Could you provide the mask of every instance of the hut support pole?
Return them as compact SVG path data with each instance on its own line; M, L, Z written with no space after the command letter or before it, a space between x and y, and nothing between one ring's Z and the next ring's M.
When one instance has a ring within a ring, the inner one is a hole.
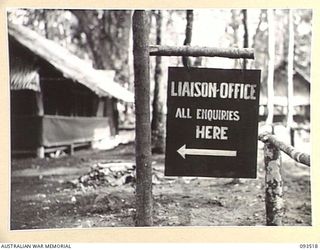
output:
M45 156L45 150L43 146L39 146L38 148L37 146L36 153L37 157L40 158L44 158Z
M73 155L74 153L74 144L71 143L68 148L69 154L69 155Z
M40 92L36 92L36 96L35 94L37 108L36 113L37 116L42 117L44 115L43 98L42 93ZM39 158L44 158L45 156L45 150L43 146L41 145L39 145L36 150L36 156Z
M264 158L266 175L265 178L265 194L266 214L266 218L267 226L282 226L282 219L284 214L283 195L283 183L281 175L281 157L280 150L271 143L269 142L265 142L264 149Z
M151 135L150 112L150 86L149 63L149 17L145 11L141 10L135 10L133 16L133 44L134 66L135 107L136 117L136 169L136 226L152 226L153 222L152 217L152 179L151 156Z
M42 93L40 92L36 92L36 97L37 111L37 115L39 116L43 116L44 114L43 99Z

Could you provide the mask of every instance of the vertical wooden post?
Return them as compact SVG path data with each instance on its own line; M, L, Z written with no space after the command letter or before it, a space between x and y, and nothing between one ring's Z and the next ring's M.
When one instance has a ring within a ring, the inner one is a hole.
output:
M291 127L290 128L290 143L293 148L295 145L295 129Z
M145 11L141 10L135 10L133 16L133 44L134 66L135 105L136 121L136 192L136 226L152 226L153 222L152 217L153 208L152 207L152 179L151 156L151 135L150 112L150 86L149 63L149 17Z
M68 149L69 153L70 156L74 154L74 145L75 144L71 143L68 148L69 150Z
M38 146L40 147L37 147L36 151L36 155L37 157L42 159L43 158L45 157L45 150L43 146Z
M267 141L264 146L264 158L266 175L265 178L265 192L266 214L266 218L267 226L282 226L282 218L284 214L283 195L283 183L281 175L281 159L280 150L272 144Z
M243 42L243 46L244 48L248 48L249 47L248 34L247 16L247 9L242 9L241 12L243 16L242 21L244 29ZM245 59L243 59L243 69L245 70L247 67L247 60Z
M184 45L188 45L188 47L191 43L192 36L193 18L193 10L187 10L186 13L187 24L186 25L186 31L185 36ZM186 56L184 56L183 55L182 60L184 67L190 67L190 58Z
M165 130L164 120L165 120L163 109L163 101L164 89L162 85L162 77L163 73L162 66L162 61L161 56L156 56L155 60L154 83L154 92L152 106L152 119L151 123L152 137L152 152L159 153L164 153L165 149L165 140L164 136ZM156 27L156 44L161 45L162 36L163 22L162 10L155 11Z
M40 117L41 117L41 124L42 122L42 118L44 114L43 97L42 93L40 92L36 92L35 96L36 98L36 115ZM45 156L45 149L41 142L40 142L36 150L36 156L39 158L44 158ZM42 141L41 138L40 141ZM42 125L41 126L42 128Z
M36 115L39 116L43 116L44 114L43 96L41 92L36 92L35 97L36 95L36 107L37 105L36 109L37 107Z

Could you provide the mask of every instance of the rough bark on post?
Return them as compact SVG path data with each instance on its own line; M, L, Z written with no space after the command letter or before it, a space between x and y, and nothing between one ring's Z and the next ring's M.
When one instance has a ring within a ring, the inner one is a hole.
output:
M233 37L232 47L239 47L239 41L238 37L239 29L239 22L238 17L239 19L239 13L237 9L232 9L231 12L231 21L230 25L232 29L232 39ZM238 68L240 60L234 60L234 67L237 68Z
M248 48L249 47L248 34L247 16L247 11L246 9L242 9L241 12L243 16L242 20L244 29L243 42L243 46L244 48ZM243 69L246 69L247 67L247 62L245 58L243 61Z
M164 153L165 144L164 135L164 124L163 101L162 103L163 95L163 86L161 86L162 76L161 56L157 56L155 59L156 63L155 62L154 82L155 82L153 99L152 108L153 108L152 113L152 120L151 124L152 136L152 152L159 153ZM158 10L155 14L156 20L156 44L159 45L161 44L162 34L162 11Z
M282 226L282 219L284 214L283 193L283 183L281 175L281 158L280 150L272 144L266 141L264 148L264 158L266 175L265 176L265 194L266 214L266 218L267 226Z
M152 226L153 223L152 218L152 179L151 156L151 136L150 113L150 87L149 64L149 17L145 11L141 10L135 10L133 16L133 44L134 66L135 103L136 121L136 185L136 226Z
M185 36L184 45L190 46L192 37L193 18L193 10L187 10L186 13L186 18L187 22L186 27L186 31ZM183 56L182 59L183 65L186 67L192 66L190 64L190 58L186 56Z
M210 57L220 57L236 59L237 58L241 58L254 59L254 49L248 48L220 48L212 47L190 46L179 46L149 45L150 52L150 56L188 56L197 57L201 56Z
M259 135L259 140L260 140L265 143L267 142L271 143L280 150L287 154L289 156L296 161L305 165L310 166L310 155L299 151L290 145L288 145L281 141L277 140L277 138L269 133L266 132Z

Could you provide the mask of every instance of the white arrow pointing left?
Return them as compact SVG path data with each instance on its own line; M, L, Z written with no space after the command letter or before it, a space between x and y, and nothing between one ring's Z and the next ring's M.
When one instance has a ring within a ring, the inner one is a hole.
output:
M184 145L176 151L185 159L185 155L194 155L213 156L226 156L233 157L237 156L237 151L233 150L223 150L205 149L198 149L186 148L186 145Z

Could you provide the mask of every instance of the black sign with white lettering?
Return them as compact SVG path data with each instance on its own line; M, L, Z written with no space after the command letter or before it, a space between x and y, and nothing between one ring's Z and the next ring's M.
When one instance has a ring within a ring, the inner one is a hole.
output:
M165 172L165 176L191 176L245 178L256 178L257 151L258 117L260 82L260 70L192 68L170 67L168 79L167 108L167 126Z

